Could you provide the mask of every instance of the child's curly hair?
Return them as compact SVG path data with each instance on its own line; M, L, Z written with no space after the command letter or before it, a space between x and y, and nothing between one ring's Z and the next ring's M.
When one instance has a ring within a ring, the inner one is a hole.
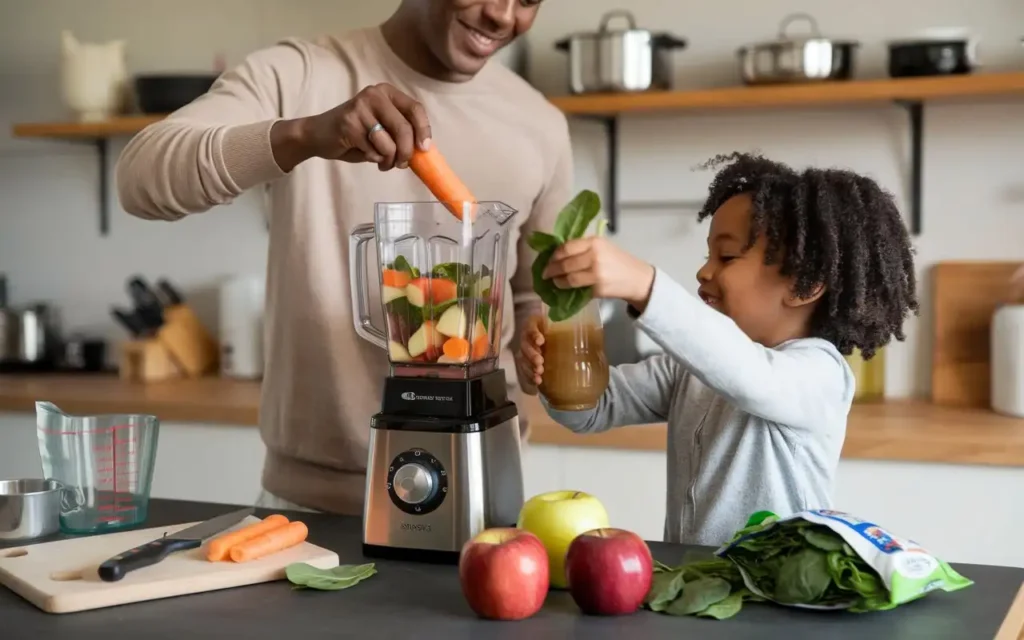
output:
M698 215L698 221L711 217L724 202L741 193L752 197L750 248L763 232L767 239L766 264L771 264L781 257L781 275L795 277L794 295L809 296L822 284L825 289L812 318L811 334L832 342L843 355L849 355L856 346L867 360L892 339L904 340L903 323L909 312L919 312L911 240L892 196L873 180L846 170L809 168L799 172L783 164L765 159L758 154L736 153L716 156L702 166L708 168L728 164L717 173L709 188L709 196Z

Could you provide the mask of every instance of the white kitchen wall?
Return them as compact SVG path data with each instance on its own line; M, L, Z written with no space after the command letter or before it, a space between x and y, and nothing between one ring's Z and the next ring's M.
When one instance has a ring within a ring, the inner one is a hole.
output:
M173 224L144 222L126 216L114 205L111 236L102 239L97 232L97 160L91 146L9 138L11 122L63 118L58 92L57 47L59 29L70 28L83 40L127 39L132 72L210 69L219 53L234 65L248 52L283 37L373 24L387 16L398 0L220 0L216 2L137 0L0 0L0 271L9 274L14 302L47 298L62 307L67 327L121 337L108 315L109 305L124 300L123 281L132 273L169 276L198 297L205 319L216 320L203 293L224 275L263 271L267 243L259 194L249 194L230 207ZM862 75L883 75L885 41L932 27L968 26L981 40L980 51L988 70L1024 68L1024 4L1018 0L866 0L856 3L813 3L784 0L661 3L654 0L547 0L529 38L532 80L547 93L564 93L565 59L550 43L569 32L595 29L603 11L629 5L640 26L671 31L691 41L688 49L676 55L680 88L735 84L734 50L742 43L773 38L780 20L793 11L812 11L825 35L860 39ZM789 162L848 166L868 173L905 199L907 124L902 109L886 105L808 110L762 110L658 116L627 116L622 123L621 193L625 200L700 199L710 176L690 169L717 152L757 149ZM924 234L917 240L919 277L925 279L929 265L940 259L1024 259L1024 97L928 104L925 115ZM652 260L689 285L705 251L706 230L695 224L693 210L624 211L618 241ZM891 396L928 392L929 302L927 280L922 281L923 314L908 325L908 342L892 347L886 381ZM573 124L579 187L604 188L605 158L601 127L586 122ZM114 158L125 142L117 139L111 147Z

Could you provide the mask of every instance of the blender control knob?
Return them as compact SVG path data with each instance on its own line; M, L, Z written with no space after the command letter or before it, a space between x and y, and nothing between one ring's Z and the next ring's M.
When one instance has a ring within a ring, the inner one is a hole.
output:
M408 463L397 470L394 474L392 484L399 499L408 504L419 504L426 501L432 496L435 486L435 480L432 471L419 463Z

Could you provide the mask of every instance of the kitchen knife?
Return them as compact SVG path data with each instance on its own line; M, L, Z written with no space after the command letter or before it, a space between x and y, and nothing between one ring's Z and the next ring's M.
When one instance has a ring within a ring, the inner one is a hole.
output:
M198 548L202 545L203 541L237 524L253 513L252 507L221 515L171 535L158 539L117 555L102 563L99 567L98 572L101 579L108 582L119 581L129 572L159 563L172 553Z
M136 275L129 279L127 285L128 293L134 304L138 315L148 327L154 330L158 329L164 324L163 307L161 301L141 276Z
M157 283L158 294L162 297L163 301L165 307L180 305L184 302L184 298L176 288L171 285L167 279L159 279Z
M118 322L132 337L137 338L147 335L148 331L146 324L134 312L118 307L112 307L111 314Z

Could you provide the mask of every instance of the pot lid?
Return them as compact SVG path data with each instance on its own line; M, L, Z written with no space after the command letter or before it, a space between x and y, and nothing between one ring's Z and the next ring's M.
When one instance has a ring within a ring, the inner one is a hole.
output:
M808 13L795 13L786 16L780 23L778 34L776 39L772 41L762 41L740 49L775 46L780 44L801 43L818 40L822 40L838 44L860 44L851 40L840 40L826 37L821 34L816 20ZM806 22L808 29L808 33L798 36L789 35L789 27L796 22Z

